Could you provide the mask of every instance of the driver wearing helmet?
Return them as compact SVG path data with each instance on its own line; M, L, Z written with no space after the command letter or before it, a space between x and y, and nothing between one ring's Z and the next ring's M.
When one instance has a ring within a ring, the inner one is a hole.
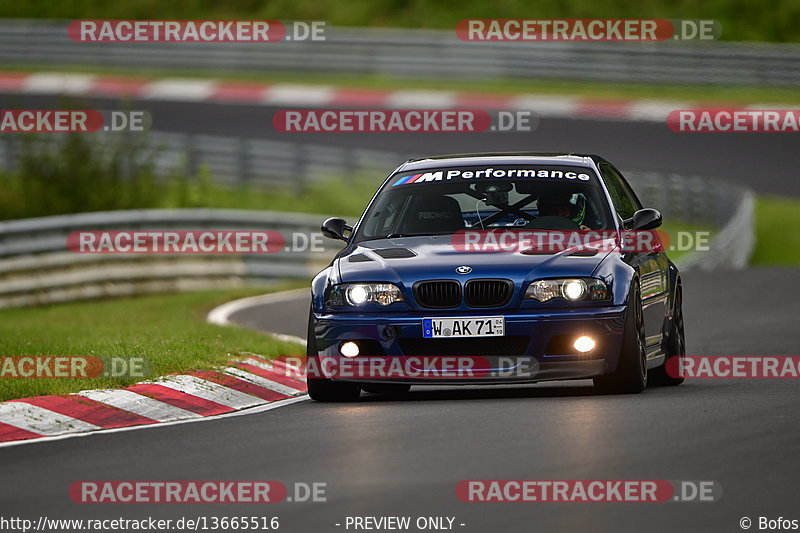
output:
M557 216L570 219L578 225L581 230L591 230L588 226L584 225L584 220L586 216L586 200L583 194L571 194L547 193L540 196L538 200L538 208L540 216Z

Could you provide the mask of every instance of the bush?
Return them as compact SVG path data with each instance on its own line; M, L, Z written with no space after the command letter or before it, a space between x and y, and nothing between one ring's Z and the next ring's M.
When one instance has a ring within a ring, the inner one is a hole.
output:
M53 139L38 135L27 135L18 139L17 172L0 176L0 218L7 219L104 210L154 207L158 205L163 186L157 182L154 172L153 155L146 150L142 136L104 136L100 134L67 134Z

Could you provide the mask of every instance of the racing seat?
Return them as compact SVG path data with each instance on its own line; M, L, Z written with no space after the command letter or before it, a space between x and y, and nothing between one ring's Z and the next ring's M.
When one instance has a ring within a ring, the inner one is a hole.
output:
M458 201L451 197L443 196L427 196L418 198L407 216L402 229L402 233L450 233L465 229L462 213Z

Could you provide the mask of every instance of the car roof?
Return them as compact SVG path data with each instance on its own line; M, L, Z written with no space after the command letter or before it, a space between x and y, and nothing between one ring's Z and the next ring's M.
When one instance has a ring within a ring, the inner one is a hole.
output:
M506 152L496 152L492 153L472 153L441 155L409 160L399 167L396 172L436 168L441 168L457 166L494 165L515 165L522 164L541 165L552 164L578 166L593 166L603 159L595 155L570 153Z

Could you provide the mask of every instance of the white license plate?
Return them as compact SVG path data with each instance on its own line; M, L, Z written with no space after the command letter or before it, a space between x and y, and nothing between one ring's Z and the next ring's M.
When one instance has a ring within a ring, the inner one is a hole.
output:
M438 338L504 336L504 317L500 316L487 317L451 318L423 318L423 338Z

